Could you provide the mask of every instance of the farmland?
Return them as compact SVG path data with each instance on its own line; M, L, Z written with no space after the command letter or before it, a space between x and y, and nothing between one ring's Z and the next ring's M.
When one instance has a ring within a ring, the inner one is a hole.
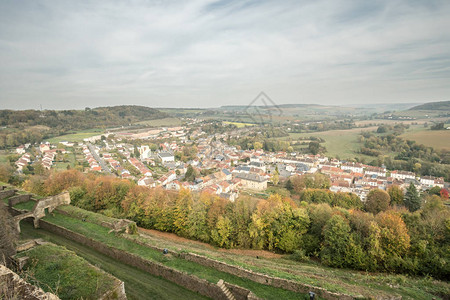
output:
M412 140L417 142L417 143L432 147L438 150L445 150L450 151L450 130L431 130L422 126L415 126L400 136L408 140Z
M327 152L325 153L330 156L337 157L344 159L350 159L356 156L365 157L365 156L357 153L360 147L357 139L362 131L371 131L376 130L377 126L360 129L362 128L357 128L346 130L334 130L310 133L291 133L288 138L282 138L287 139L295 140L299 138L318 137L323 139L326 141L322 144L326 147Z
M101 134L104 131L100 129L92 129L90 130L86 130L80 131L73 133L59 136L48 139L47 141L53 144L56 144L63 141L76 142L81 142L86 138Z

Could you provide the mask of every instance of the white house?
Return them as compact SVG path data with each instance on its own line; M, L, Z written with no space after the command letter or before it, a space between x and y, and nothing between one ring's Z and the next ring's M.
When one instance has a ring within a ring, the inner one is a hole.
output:
M420 182L422 186L428 187L430 188L436 186L443 188L444 186L444 182L443 178L436 178L432 176L424 176L420 178Z
M138 150L140 154L140 159L143 160L148 159L151 155L151 150L149 146L147 145L142 145L141 147L137 147Z
M160 152L159 154L158 152L158 156L164 164L166 162L171 162L175 161L174 155L169 152Z
M400 171L396 170L391 172L391 177L397 179L415 179L415 173L406 171Z

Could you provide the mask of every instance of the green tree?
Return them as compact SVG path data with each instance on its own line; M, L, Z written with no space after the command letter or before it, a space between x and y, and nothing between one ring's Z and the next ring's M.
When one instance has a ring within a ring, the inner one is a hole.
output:
M403 192L400 187L396 185L391 185L387 190L388 194L389 194L391 202L391 205L401 205L405 204L403 202L404 197Z
M308 148L309 152L313 154L314 155L318 154L320 150L320 146L319 142L313 141L309 143Z
M320 255L322 262L329 266L338 267L342 267L346 266L347 248L349 244L350 234L351 229L349 225L343 217L339 215L333 215L327 222L323 230L324 241Z
M378 189L374 189L369 192L369 193L366 200L365 207L366 211L370 212L374 214L378 214L378 213L386 210L389 208L390 198L388 193L382 190Z
M191 182L195 180L198 176L198 172L190 165L189 165L185 174L184 180L187 181Z
M412 181L406 191L404 198L404 205L412 212L416 211L420 209L421 203L419 195L415 186Z

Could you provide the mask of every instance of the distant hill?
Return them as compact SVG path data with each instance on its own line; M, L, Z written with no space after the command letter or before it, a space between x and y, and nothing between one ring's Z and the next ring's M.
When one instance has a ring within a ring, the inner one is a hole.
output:
M0 130L0 149L8 147L14 147L29 142L37 142L50 137L57 136L72 132L89 129L128 125L143 121L165 118L169 115L156 109L142 106L123 105L110 107L87 108L83 110L0 110L0 126L8 129Z
M437 102L431 102L416 106L415 106L409 109L411 110L433 110L450 111L450 101L441 101Z

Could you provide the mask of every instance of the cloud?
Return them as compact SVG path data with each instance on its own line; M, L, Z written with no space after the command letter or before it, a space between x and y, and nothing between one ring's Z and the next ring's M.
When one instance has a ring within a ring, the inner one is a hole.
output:
M123 104L139 104L162 107L206 107L237 104L246 105L262 90L278 103L333 103L337 104L397 101L428 101L448 99L450 92L450 31L450 3L446 1L313 1L39 1L18 1L9 0L0 2L0 105L6 108L37 108L41 103L44 108L77 108Z

